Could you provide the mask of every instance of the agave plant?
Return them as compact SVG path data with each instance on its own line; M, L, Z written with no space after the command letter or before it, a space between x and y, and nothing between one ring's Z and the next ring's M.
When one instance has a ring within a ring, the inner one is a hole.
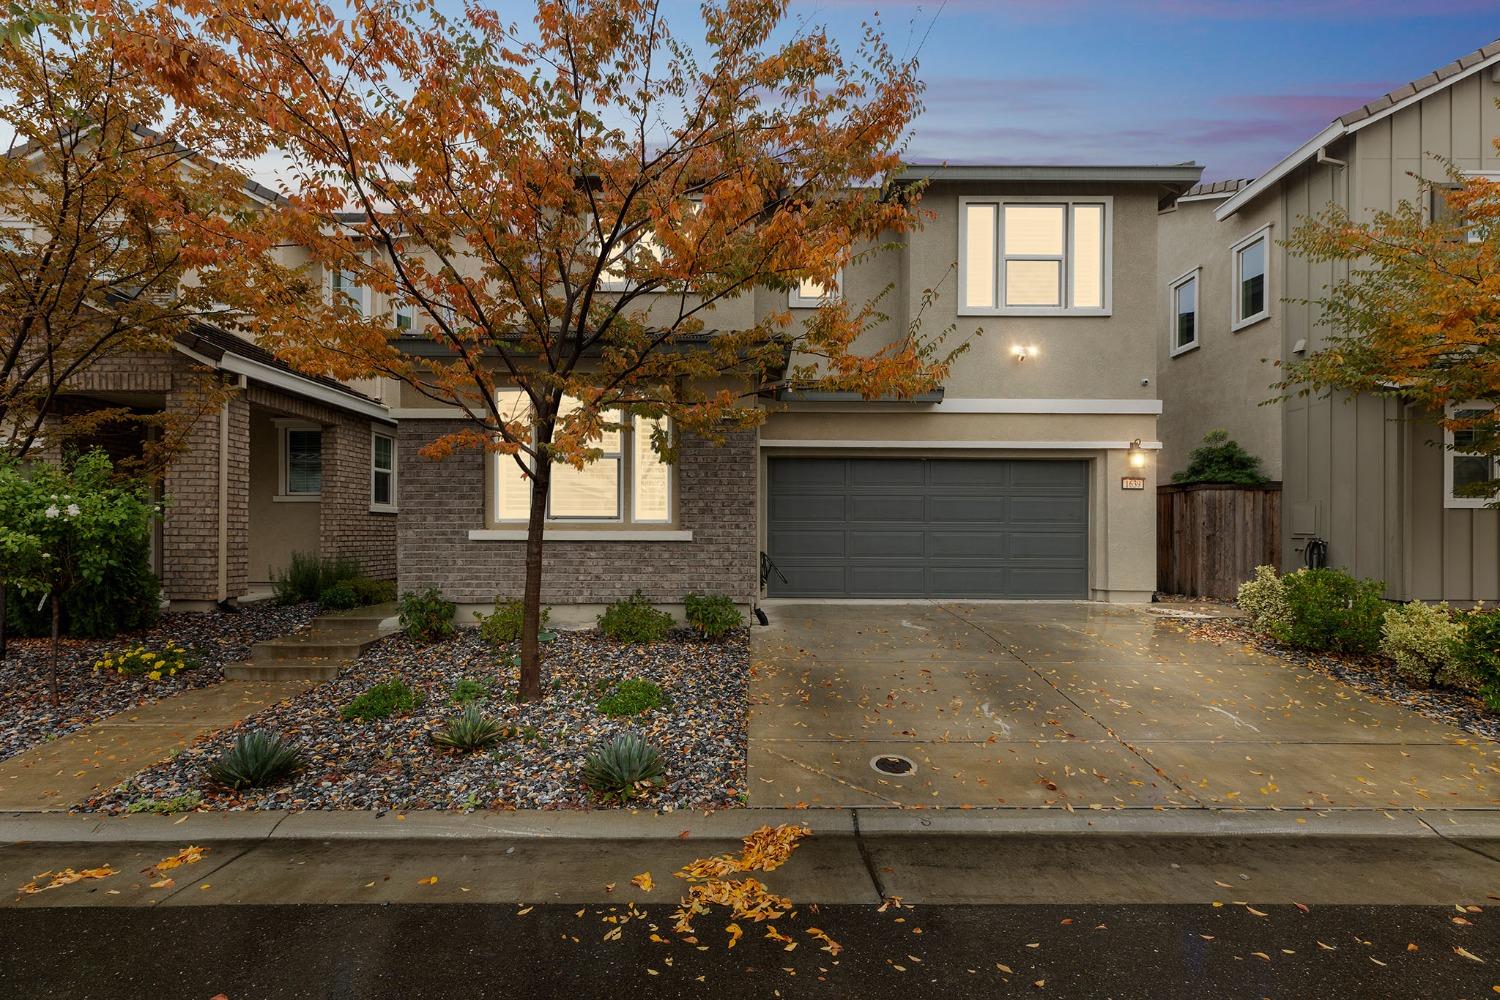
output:
M603 798L627 801L664 782L664 765L660 753L641 737L631 732L616 737L589 755L584 764L582 773L585 784L596 794Z
M207 768L208 777L217 784L236 790L270 785L301 768L301 754L295 746L277 735L260 731L252 731L240 735L233 746Z
M434 743L442 747L463 751L478 750L498 742L511 734L511 728L484 715L476 705L470 705L458 716L450 720L444 728L433 731L431 737Z

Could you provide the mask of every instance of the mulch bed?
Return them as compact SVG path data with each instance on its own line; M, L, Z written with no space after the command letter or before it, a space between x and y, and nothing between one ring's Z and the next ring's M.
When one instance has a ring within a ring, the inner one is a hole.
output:
M247 658L252 643L292 632L305 626L318 612L315 604L280 606L257 602L235 613L166 614L148 631L102 640L62 640L59 661L60 705L51 705L48 690L50 639L9 639L8 657L0 663L0 761L90 724L106 716L155 701L180 691L222 682L224 665ZM157 649L173 642L195 652L203 662L197 667L158 681L93 670L94 663L107 654L140 644Z
M399 635L384 640L336 678L218 733L83 805L85 811L120 812L132 801L169 799L190 791L201 792L203 809L379 810L434 809L584 808L602 804L591 799L579 776L584 760L600 743L630 729L645 737L664 757L667 784L630 805L660 811L734 805L745 788L748 629L716 642L703 642L682 630L658 645L616 644L596 632L563 632L547 649L543 699L522 706L512 702L517 672L473 629L463 629L453 640L426 646ZM305 767L288 782L273 788L234 792L208 786L203 769L248 728L275 732L299 745ZM486 714L514 727L519 734L486 750L467 753L442 750L432 743L429 731L462 712L451 700L454 683L464 678L494 682L488 697L478 704ZM362 691L397 674L420 694L422 702L409 715L368 722L342 720L340 710ZM624 678L645 678L661 685L671 704L632 718L608 718L596 710L601 691Z
M1490 740L1500 741L1500 716L1488 712L1480 699L1472 693L1456 690L1415 687L1399 675L1391 661L1383 656L1352 656L1324 653L1311 653L1282 645L1254 631L1242 621L1214 619L1210 620L1185 620L1181 623L1197 635L1219 642L1253 646L1261 651L1307 667L1319 673L1347 684L1363 692L1410 709L1430 720L1451 725Z

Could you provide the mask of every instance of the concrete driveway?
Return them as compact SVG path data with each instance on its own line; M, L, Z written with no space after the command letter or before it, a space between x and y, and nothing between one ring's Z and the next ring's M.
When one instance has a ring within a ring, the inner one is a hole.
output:
M1500 809L1500 754L1493 745L1285 661L1249 649L1195 639L1179 624L1131 608L1084 603L912 603L894 604L785 604L768 608L771 626L754 630L750 720L749 793L751 805L955 807L1347 809ZM915 766L909 775L881 773L872 760L900 756Z

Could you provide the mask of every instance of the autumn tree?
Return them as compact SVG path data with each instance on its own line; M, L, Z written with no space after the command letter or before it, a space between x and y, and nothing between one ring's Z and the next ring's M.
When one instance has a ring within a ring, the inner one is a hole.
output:
M1460 487L1471 496L1493 497L1500 489L1494 470L1500 455L1500 409L1491 405L1500 398L1500 182L1466 176L1450 166L1447 183L1422 182L1422 192L1431 209L1416 201L1404 201L1392 212L1380 212L1367 221L1355 221L1342 208L1332 208L1302 224L1287 241L1290 250L1311 260L1346 264L1349 271L1316 301L1331 332L1325 347L1286 365L1281 389L1295 394L1324 390L1397 396L1434 413L1437 420L1455 435L1455 447L1474 458ZM1464 406L1471 401L1489 401L1479 406Z
M142 418L124 407L65 408L64 400L94 365L136 352L168 349L192 316L214 311L213 285L220 270L244 254L264 250L242 213L243 177L193 156L171 136L152 132L147 126L163 118L164 105L158 91L122 64L100 26L63 5L48 4L45 15L14 16L0 35L0 65L6 82L0 118L11 131L11 145L0 161L0 455L25 458L40 441L85 435L105 422L144 418L165 426L192 419L197 409ZM213 406L219 389L206 380L201 394L203 407ZM155 438L165 446L178 439L170 431Z
M875 395L923 392L943 375L950 354L914 327L893 343L861 351L855 343L877 318L875 304L833 300L803 324L783 309L728 325L715 320L761 287L785 291L805 280L831 287L840 271L916 222L910 201L889 183L921 93L913 62L894 58L877 28L868 28L851 53L818 28L788 26L785 0L720 0L704 3L692 39L674 32L653 0L537 0L531 24L516 26L476 3L450 18L429 0L402 5L356 0L348 9L315 0L164 0L138 18L121 13L140 38L132 53L226 155L244 158L279 150L289 159L290 199L264 222L282 240L305 245L322 272L345 275L399 308L370 316L339 294L313 309L287 307L304 299L309 271L259 269L235 298L243 325L294 364L338 378L384 376L461 413L466 426L424 447L433 460L463 448L486 449L516 463L530 483L520 695L538 696L543 527L554 466L595 461L604 435L635 417L653 421L652 446L670 461L681 433L717 440L764 418L759 399L779 385L818 386ZM506 409L496 392L509 386L524 394L524 405Z

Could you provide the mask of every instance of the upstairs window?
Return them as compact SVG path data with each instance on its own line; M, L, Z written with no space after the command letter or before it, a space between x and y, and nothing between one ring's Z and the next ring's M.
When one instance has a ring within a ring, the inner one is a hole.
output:
M1194 269L1175 280L1169 287L1170 295L1170 352L1173 357L1198 347L1199 283L1200 269Z
M414 329L414 312L410 303L395 301L392 305L392 323L399 335L404 336L412 335Z
M333 270L329 277L330 301L338 301L340 297L360 314L364 315L366 311L365 295L364 290L358 283L355 272L347 270Z
M1500 478L1500 459L1472 450L1479 435L1473 429L1445 430L1445 507L1452 509L1473 509L1486 507L1495 500L1494 496L1472 495L1471 491ZM1481 417L1493 409L1493 403L1473 402L1450 409L1452 419L1473 419Z
M1237 330L1269 317L1269 225L1231 248L1234 298L1233 303L1232 329Z
M836 274L831 285L826 286L818 281L808 278L801 279L796 287L789 292L789 306L793 308L817 308L829 302L837 301L842 283L842 270L840 269Z
M960 198L961 314L1044 315L1056 314L1107 315L1110 308L1110 231L1112 207L1111 199L985 198Z

